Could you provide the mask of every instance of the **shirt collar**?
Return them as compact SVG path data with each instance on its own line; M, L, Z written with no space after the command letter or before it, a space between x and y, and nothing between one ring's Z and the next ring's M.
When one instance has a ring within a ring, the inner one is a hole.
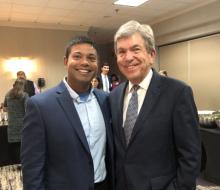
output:
M103 77L108 77L108 75L104 75L102 72L101 75Z
M63 81L70 95L73 100L79 103L81 102L85 102L81 100L79 94L76 93L69 85L66 80L67 77L64 77ZM93 90L95 89L91 89L89 95L88 99L85 101L89 101L94 97Z
M148 88L152 77L153 75L152 69L150 69L149 72L142 81L142 82L137 85L141 86L139 87L147 91ZM134 84L129 81L128 90L128 92L130 92L132 88L134 85Z

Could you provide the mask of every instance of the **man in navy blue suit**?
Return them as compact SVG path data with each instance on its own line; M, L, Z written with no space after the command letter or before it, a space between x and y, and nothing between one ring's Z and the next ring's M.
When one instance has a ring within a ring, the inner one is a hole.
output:
M108 75L110 68L109 64L106 62L102 65L101 69L100 80L101 84L100 84L102 89L106 92L110 92L111 88L111 81L109 76Z
M112 190L113 184L113 148L112 135L108 102L108 94L100 90L91 88L91 80L97 74L98 62L97 52L94 44L89 38L83 36L79 37L75 37L67 46L64 59L64 64L67 70L67 76L63 79L59 85L43 93L30 98L27 104L26 115L24 121L24 128L22 132L21 163L22 161L23 182L24 190Z
M120 27L116 33L114 40L118 66L123 75L127 78L127 81L118 86L110 95L110 101L112 112L112 117L116 162L116 190L196 190L196 178L199 172L201 155L198 118L196 106L194 102L191 88L186 84L182 82L168 77L160 76L152 67L155 57L155 45L153 31L149 25L143 25L135 21L129 21Z

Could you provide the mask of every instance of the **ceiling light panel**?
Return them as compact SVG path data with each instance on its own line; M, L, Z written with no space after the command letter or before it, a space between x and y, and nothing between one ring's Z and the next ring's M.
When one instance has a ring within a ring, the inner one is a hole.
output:
M150 1L148 0L119 0L117 1L113 4L120 5L131 6L136 7L146 2L146 1Z

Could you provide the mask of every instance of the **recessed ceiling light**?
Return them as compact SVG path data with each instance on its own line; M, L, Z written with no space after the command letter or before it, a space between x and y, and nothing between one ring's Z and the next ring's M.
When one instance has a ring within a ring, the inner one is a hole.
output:
M113 4L119 5L134 6L135 6L135 7L140 5L146 2L146 1L150 1L148 0L118 0Z

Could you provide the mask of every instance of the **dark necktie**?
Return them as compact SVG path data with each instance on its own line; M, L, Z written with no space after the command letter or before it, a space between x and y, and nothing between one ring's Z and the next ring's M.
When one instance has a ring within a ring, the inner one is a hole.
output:
M126 114L126 119L124 125L124 131L126 140L126 144L128 145L133 129L135 123L137 118L138 112L138 98L137 91L139 87L138 85L134 85L132 88L133 90L131 98L130 98Z

